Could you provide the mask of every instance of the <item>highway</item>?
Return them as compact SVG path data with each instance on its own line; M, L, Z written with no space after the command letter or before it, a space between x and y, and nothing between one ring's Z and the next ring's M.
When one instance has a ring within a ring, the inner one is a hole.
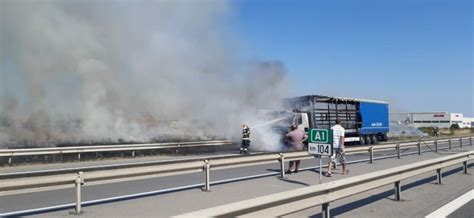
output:
M203 173L198 173L174 176L127 181L116 181L112 183L86 184L83 188L83 201L88 201L155 191L147 197L131 197L127 200L117 201L85 207L84 211L86 216L169 216L230 202L313 184L317 184L317 174L311 170L289 175L287 179L278 179L279 163L211 171L211 181L215 182L233 179L241 180L212 186L212 191L208 193L200 190L204 179ZM72 187L56 190L42 190L32 193L0 193L0 213L4 213L74 203L74 188ZM456 148L451 151L442 151L438 154L431 152L427 152L420 156L416 155L403 156L401 160L394 157L382 160L376 160L375 164L357 163L349 165L350 172L349 176L356 175L403 164L415 162L423 159L435 157L474 148L469 146L461 148ZM459 189L473 188L473 177L465 176L464 180L454 179L455 184L465 181L463 185L453 186ZM68 209L39 214L35 214L41 216L65 216L73 209ZM367 154L354 154L348 156L348 161L358 161L368 159ZM396 151L375 152L375 158L391 157ZM303 161L302 168L314 167L319 163L316 159ZM27 166L15 169L19 171L44 169L45 165L41 166ZM343 177L337 174L331 178L323 178L323 182L335 180ZM417 151L413 148L401 150L406 154ZM3 174L16 168L3 168ZM452 176L446 178L447 187L451 187L449 180ZM357 214L357 210L351 210L350 214ZM423 150L430 151L430 148L423 146ZM426 213L430 211L421 210L417 213ZM441 195L449 199L452 195ZM446 144L439 144L440 147L446 147ZM368 211L361 210L361 215ZM301 215L309 215L303 211ZM64 166L59 164L55 168ZM459 145L453 142L453 146ZM168 157L161 157L162 160ZM162 189L162 192L155 192ZM90 164L94 162L84 162ZM196 202L188 202L192 200Z

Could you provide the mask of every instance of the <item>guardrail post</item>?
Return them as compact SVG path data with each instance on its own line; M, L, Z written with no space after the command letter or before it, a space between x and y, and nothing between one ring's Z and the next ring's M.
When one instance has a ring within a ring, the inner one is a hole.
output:
M462 137L459 139L460 143L460 148L464 147L463 146L463 138Z
M436 170L437 174L437 184L442 184L442 174L441 169L438 169Z
M209 160L204 160L204 164L205 180L205 186L204 191L209 192L211 191L210 186L210 165Z
M434 144L435 146L435 152L438 152L438 140L435 140Z
M281 178L285 178L285 166L284 159L284 155L283 153L279 153L280 157L280 161L279 159L280 163L281 172L280 174Z
M80 162L81 158L81 153L78 153L78 159Z
M11 155L8 159L8 163L11 167L12 161L12 157Z
M394 184L394 191L395 199L396 201L400 201L401 199L401 190L400 181L396 181Z
M132 151L132 157L135 157L135 151Z
M80 214L82 213L81 206L81 187L84 183L84 181L83 172L78 172L78 175L75 181L76 191L76 203L75 212L76 214Z
M467 161L464 161L463 164L463 168L464 174L468 174L468 172Z
M449 150L451 150L452 146L452 140L450 137L448 143L449 141Z
M418 155L421 155L421 140L419 140L417 144L418 151Z
M396 144L397 154L397 158L400 159L401 157L401 155L400 144Z
M330 218L330 210L329 203L325 203L323 204L322 205L322 217L325 218Z
M371 163L372 165L373 161L373 148L371 145L369 148L369 156L370 158L369 163Z

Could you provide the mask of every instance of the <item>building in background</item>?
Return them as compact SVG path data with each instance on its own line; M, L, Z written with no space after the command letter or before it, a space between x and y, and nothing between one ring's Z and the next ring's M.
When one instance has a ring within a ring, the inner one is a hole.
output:
M416 112L414 113L390 113L390 122L398 124L405 124L417 128L424 127L428 127L449 128L453 124L458 124L462 128L470 128L474 127L474 118L469 118L465 117L460 113L438 112Z
M474 118L470 118L464 117L462 120L462 125L459 126L462 128L474 128Z

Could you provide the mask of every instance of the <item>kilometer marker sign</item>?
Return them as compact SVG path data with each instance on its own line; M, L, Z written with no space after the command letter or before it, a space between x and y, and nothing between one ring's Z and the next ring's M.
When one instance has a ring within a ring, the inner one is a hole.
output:
M309 130L308 145L308 152L311 154L319 155L324 156L332 156L333 150L333 133L332 129L311 129Z

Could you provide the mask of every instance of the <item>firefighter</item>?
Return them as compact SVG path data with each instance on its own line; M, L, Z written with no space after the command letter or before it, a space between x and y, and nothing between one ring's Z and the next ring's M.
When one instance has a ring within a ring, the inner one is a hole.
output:
M242 142L240 150L240 154L248 154L248 149L250 145L250 129L246 123L245 122L242 126Z

